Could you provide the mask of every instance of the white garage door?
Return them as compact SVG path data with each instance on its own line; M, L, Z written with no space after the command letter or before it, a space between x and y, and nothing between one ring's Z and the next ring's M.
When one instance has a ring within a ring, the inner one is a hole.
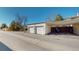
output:
M45 30L43 26L40 26L36 28L37 32L37 34L45 34Z
M30 27L30 33L35 33L35 31L34 27Z

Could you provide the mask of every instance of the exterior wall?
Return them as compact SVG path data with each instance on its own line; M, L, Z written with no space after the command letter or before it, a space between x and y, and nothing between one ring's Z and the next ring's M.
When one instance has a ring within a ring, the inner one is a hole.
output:
M26 26L28 27L28 31L31 33L38 34L44 34L42 35L50 33L51 29L51 27L56 27L56 26L52 24L51 26L49 22L49 26L48 23L39 23L37 24L33 24ZM79 35L79 23L74 23L76 24L72 24L74 32L74 33ZM65 25L60 25L62 26L58 25L56 25L62 27L63 26L67 26ZM42 28L42 29L41 30L41 28Z
M46 24L45 27L46 31L45 29L45 34L47 34L51 32L51 26L50 26Z
M45 27L43 26L37 26L36 29L36 34L45 34Z
M34 30L34 25L30 25L26 26L28 27L28 32L33 33L35 32L33 32Z
M35 27L30 27L29 31L31 32L29 33L35 33Z
M30 33L41 34L47 34L49 31L48 26L47 28L46 23L39 23L41 24L36 24L28 25L28 29ZM31 29L29 28L35 28L33 29L29 30ZM41 28L42 28L42 29L41 30ZM34 31L34 32L33 33L33 31ZM37 31L38 31L38 32L37 33Z
M79 35L79 23L75 23L74 25L73 23L74 33Z

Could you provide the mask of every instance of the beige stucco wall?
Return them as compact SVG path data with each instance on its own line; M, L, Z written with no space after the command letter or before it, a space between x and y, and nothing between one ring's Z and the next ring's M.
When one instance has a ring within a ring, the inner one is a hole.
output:
M51 29L51 26L50 26L46 24L45 25L45 34L46 34L50 33Z
M74 33L79 35L79 23L74 23L76 24L73 24Z

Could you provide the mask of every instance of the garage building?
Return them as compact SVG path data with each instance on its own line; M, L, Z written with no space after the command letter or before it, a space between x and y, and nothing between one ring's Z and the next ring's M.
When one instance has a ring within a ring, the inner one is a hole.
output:
M64 33L77 34L79 35L79 16L76 16L72 17L62 21L58 21L46 22L36 23L30 24L26 27L28 27L28 31L31 33L38 34L54 34L59 33L57 34L61 33Z

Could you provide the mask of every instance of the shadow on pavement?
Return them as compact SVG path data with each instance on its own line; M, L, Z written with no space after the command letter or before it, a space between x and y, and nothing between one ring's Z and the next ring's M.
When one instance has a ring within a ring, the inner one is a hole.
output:
M12 49L11 49L1 42L0 43L0 51L12 51Z

